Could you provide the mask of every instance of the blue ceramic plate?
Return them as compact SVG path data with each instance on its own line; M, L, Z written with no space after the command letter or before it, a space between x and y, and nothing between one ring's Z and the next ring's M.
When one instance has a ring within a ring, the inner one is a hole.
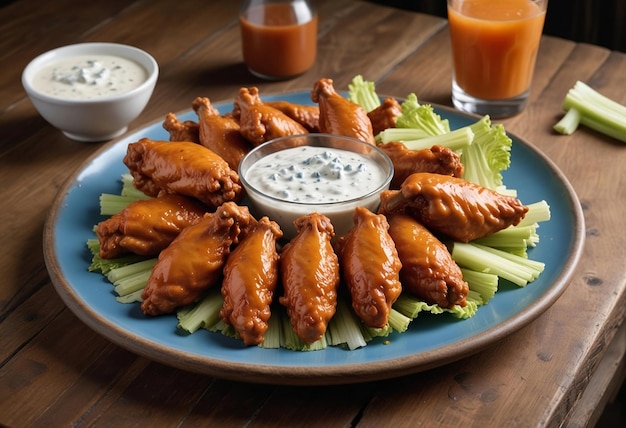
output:
M470 319L460 320L447 315L420 315L407 332L387 337L388 343L375 340L362 349L350 351L333 346L321 351L297 352L281 349L245 348L241 341L203 330L186 336L177 332L175 316L144 317L138 304L121 304L116 302L112 285L100 274L88 272L90 254L86 246L87 239L94 237L92 227L104 218L99 215L99 195L104 192L115 193L121 189L120 176L127 171L122 161L128 144L144 137L167 140L169 136L163 128L161 119L105 146L91 157L65 185L55 200L45 228L44 249L47 267L56 290L67 305L83 322L116 344L151 359L183 369L234 380L284 384L332 384L360 382L394 377L425 370L463 358L484 348L529 323L551 306L564 291L581 252L583 241L583 217L579 202L569 182L551 161L531 145L513 136L512 162L505 174L506 187L516 189L522 202L529 203L546 200L551 207L552 221L542 223L539 230L541 241L537 247L530 250L530 257L545 263L545 270L537 280L524 288L503 285L494 298ZM453 129L472 123L477 119L447 108L435 106L440 114L449 120ZM269 97L304 104L310 103L309 92L299 92ZM193 110L179 114L179 119L198 120ZM232 103L216 104L222 113L232 110Z

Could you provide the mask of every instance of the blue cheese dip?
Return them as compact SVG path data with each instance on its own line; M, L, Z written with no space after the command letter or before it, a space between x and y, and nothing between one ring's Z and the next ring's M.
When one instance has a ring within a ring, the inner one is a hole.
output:
M336 237L343 236L353 225L354 209L359 205L376 212L380 203L380 192L388 187L393 169L389 160L388 169L378 162L380 155L364 154L353 151L331 147L311 146L306 145L282 150L266 154L242 170L242 179L247 186L252 187L247 193L254 214L258 216L267 216L278 223L283 231L285 240L293 238L297 232L293 222L300 216L314 212L326 215L334 226Z
M246 173L246 180L257 189L269 196L285 201L310 204L317 203L336 203L360 197L377 189L386 178L386 173L375 161L365 156L347 150L310 146L303 146L279 151L265 157L254 164Z
M120 56L108 55L85 55L67 58L54 62L44 67L35 74L32 83L34 88L47 95L67 99L91 99L117 95L130 91L141 85L148 77L147 71L138 63Z

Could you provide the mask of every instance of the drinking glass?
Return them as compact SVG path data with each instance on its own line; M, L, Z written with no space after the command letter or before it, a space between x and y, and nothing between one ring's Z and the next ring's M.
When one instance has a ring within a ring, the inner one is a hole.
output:
M461 110L481 115L489 115L493 118L509 117L522 111L527 102L545 18L548 0L447 0L450 35L452 44L453 63L452 100L454 105Z

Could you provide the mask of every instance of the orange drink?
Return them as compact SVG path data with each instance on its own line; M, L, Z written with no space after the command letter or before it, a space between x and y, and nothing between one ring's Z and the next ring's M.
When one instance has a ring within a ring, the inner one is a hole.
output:
M454 66L453 93L453 103L462 109L481 114L489 114L495 117L507 116L521 111L525 105L532 77L546 13L547 0L448 0L448 15Z
M270 79L283 79L298 75L308 70L315 61L317 49L317 26L318 18L308 1L302 0L289 1L253 0L247 2L240 16L240 25L242 40L242 48L244 61L252 73L260 77Z

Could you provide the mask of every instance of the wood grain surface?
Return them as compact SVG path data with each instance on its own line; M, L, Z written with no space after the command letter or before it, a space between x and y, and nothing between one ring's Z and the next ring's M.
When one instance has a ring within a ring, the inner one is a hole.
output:
M555 135L551 127L562 114L560 102L578 79L626 105L626 54L553 37L542 39L529 105L521 115L501 121L509 131L533 143L563 170L579 196L585 215L586 239L583 256L567 290L553 306L534 322L480 353L457 362L411 376L361 384L327 387L277 386L227 381L174 369L136 355L94 333L65 306L52 286L43 260L42 235L49 208L60 187L101 144L80 143L69 140L39 117L20 84L21 73L28 61L47 50L67 44L91 41L121 42L145 49L155 57L162 69L155 92L144 112L131 125L131 129L189 107L199 94L216 101L230 99L241 86L257 86L265 94L308 89L320 77L332 77L337 88L344 89L356 73L376 82L379 94L417 94L421 100L450 106L451 56L446 19L353 0L318 0L320 20L318 61L310 72L289 81L265 82L252 77L242 64L238 22L238 1L109 1L86 3L73 0L18 0L0 10L0 243L0 425L9 427L68 426L212 426L405 427L428 426L593 426L610 395L601 393L624 377L624 347L610 347L625 338L626 288L624 209L626 197L626 145L584 128L567 137ZM590 384L594 393L584 393Z

